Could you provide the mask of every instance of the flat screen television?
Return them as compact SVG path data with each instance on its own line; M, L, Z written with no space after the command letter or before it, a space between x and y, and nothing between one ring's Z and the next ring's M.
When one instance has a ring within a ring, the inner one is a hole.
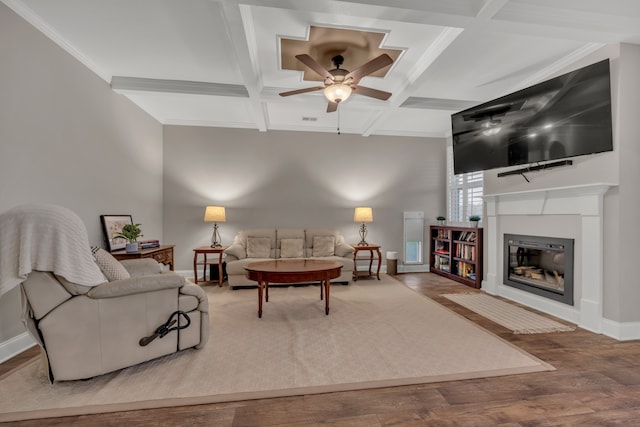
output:
M465 110L452 115L454 173L457 174L561 159L613 150L610 77L609 59L602 61Z

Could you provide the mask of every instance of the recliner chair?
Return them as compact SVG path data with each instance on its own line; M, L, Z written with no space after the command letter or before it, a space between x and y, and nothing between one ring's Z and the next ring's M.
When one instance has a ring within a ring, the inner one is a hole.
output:
M23 322L29 332L41 347L44 365L51 381L84 379L110 372L189 348L201 348L206 344L209 334L208 300L203 289L151 259L138 259L119 262L104 250L95 248L92 253L83 224L75 214L63 208L37 206L35 211L30 207L0 215L0 247L4 248L0 265L1 283L7 289L19 283L22 291ZM65 239L84 243L81 248L64 249L69 243ZM15 255L17 262L8 262L16 252L24 252L27 256ZM93 277L93 282L79 283L81 277ZM61 237L77 231L80 226L79 237ZM36 228L39 234L31 240L30 236ZM65 253L72 253L75 258L69 260ZM13 251L5 250L13 244ZM73 272L84 269L80 274Z

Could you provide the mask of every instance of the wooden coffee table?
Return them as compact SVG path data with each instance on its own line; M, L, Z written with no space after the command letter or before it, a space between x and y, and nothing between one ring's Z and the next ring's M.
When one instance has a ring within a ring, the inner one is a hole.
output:
M301 283L318 281L321 282L320 291L320 299L323 300L323 294L326 294L325 301L325 314L329 315L330 280L339 277L341 273L342 265L337 262L323 260L295 259L278 260L262 261L249 264L245 266L247 278L258 282L258 317L261 318L262 314L263 288L264 289L265 301L268 302L268 295L269 283L278 283L282 284L291 283Z

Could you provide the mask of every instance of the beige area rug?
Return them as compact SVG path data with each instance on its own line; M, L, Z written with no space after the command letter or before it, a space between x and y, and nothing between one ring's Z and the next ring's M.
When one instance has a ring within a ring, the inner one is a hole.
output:
M492 334L437 303L413 291L386 275L380 280L362 280L348 286L336 285L331 288L331 311L327 317L324 313L324 303L319 300L319 286L270 288L270 302L265 303L262 320L257 317L257 291L253 289L236 290L207 286L212 324L211 339L204 350L189 350L89 380L49 384L35 360L0 379L0 421L229 401L466 379L554 370L551 366Z
M486 294L480 293L465 293L463 294L447 294L443 296L456 303L511 330L516 334L528 334L575 331L575 327L568 326L542 316Z

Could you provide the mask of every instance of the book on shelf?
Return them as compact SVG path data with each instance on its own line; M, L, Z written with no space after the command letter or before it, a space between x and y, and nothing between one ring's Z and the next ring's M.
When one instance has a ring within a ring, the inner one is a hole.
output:
M456 250L454 255L458 258L465 259L471 261L475 261L476 257L476 247L471 245L463 244L456 244L455 248Z
M457 240L462 241L471 242L475 242L476 240L476 232L470 231L465 231L460 233Z
M442 239L449 239L450 237L450 230L445 230L439 229L437 234L437 238Z

